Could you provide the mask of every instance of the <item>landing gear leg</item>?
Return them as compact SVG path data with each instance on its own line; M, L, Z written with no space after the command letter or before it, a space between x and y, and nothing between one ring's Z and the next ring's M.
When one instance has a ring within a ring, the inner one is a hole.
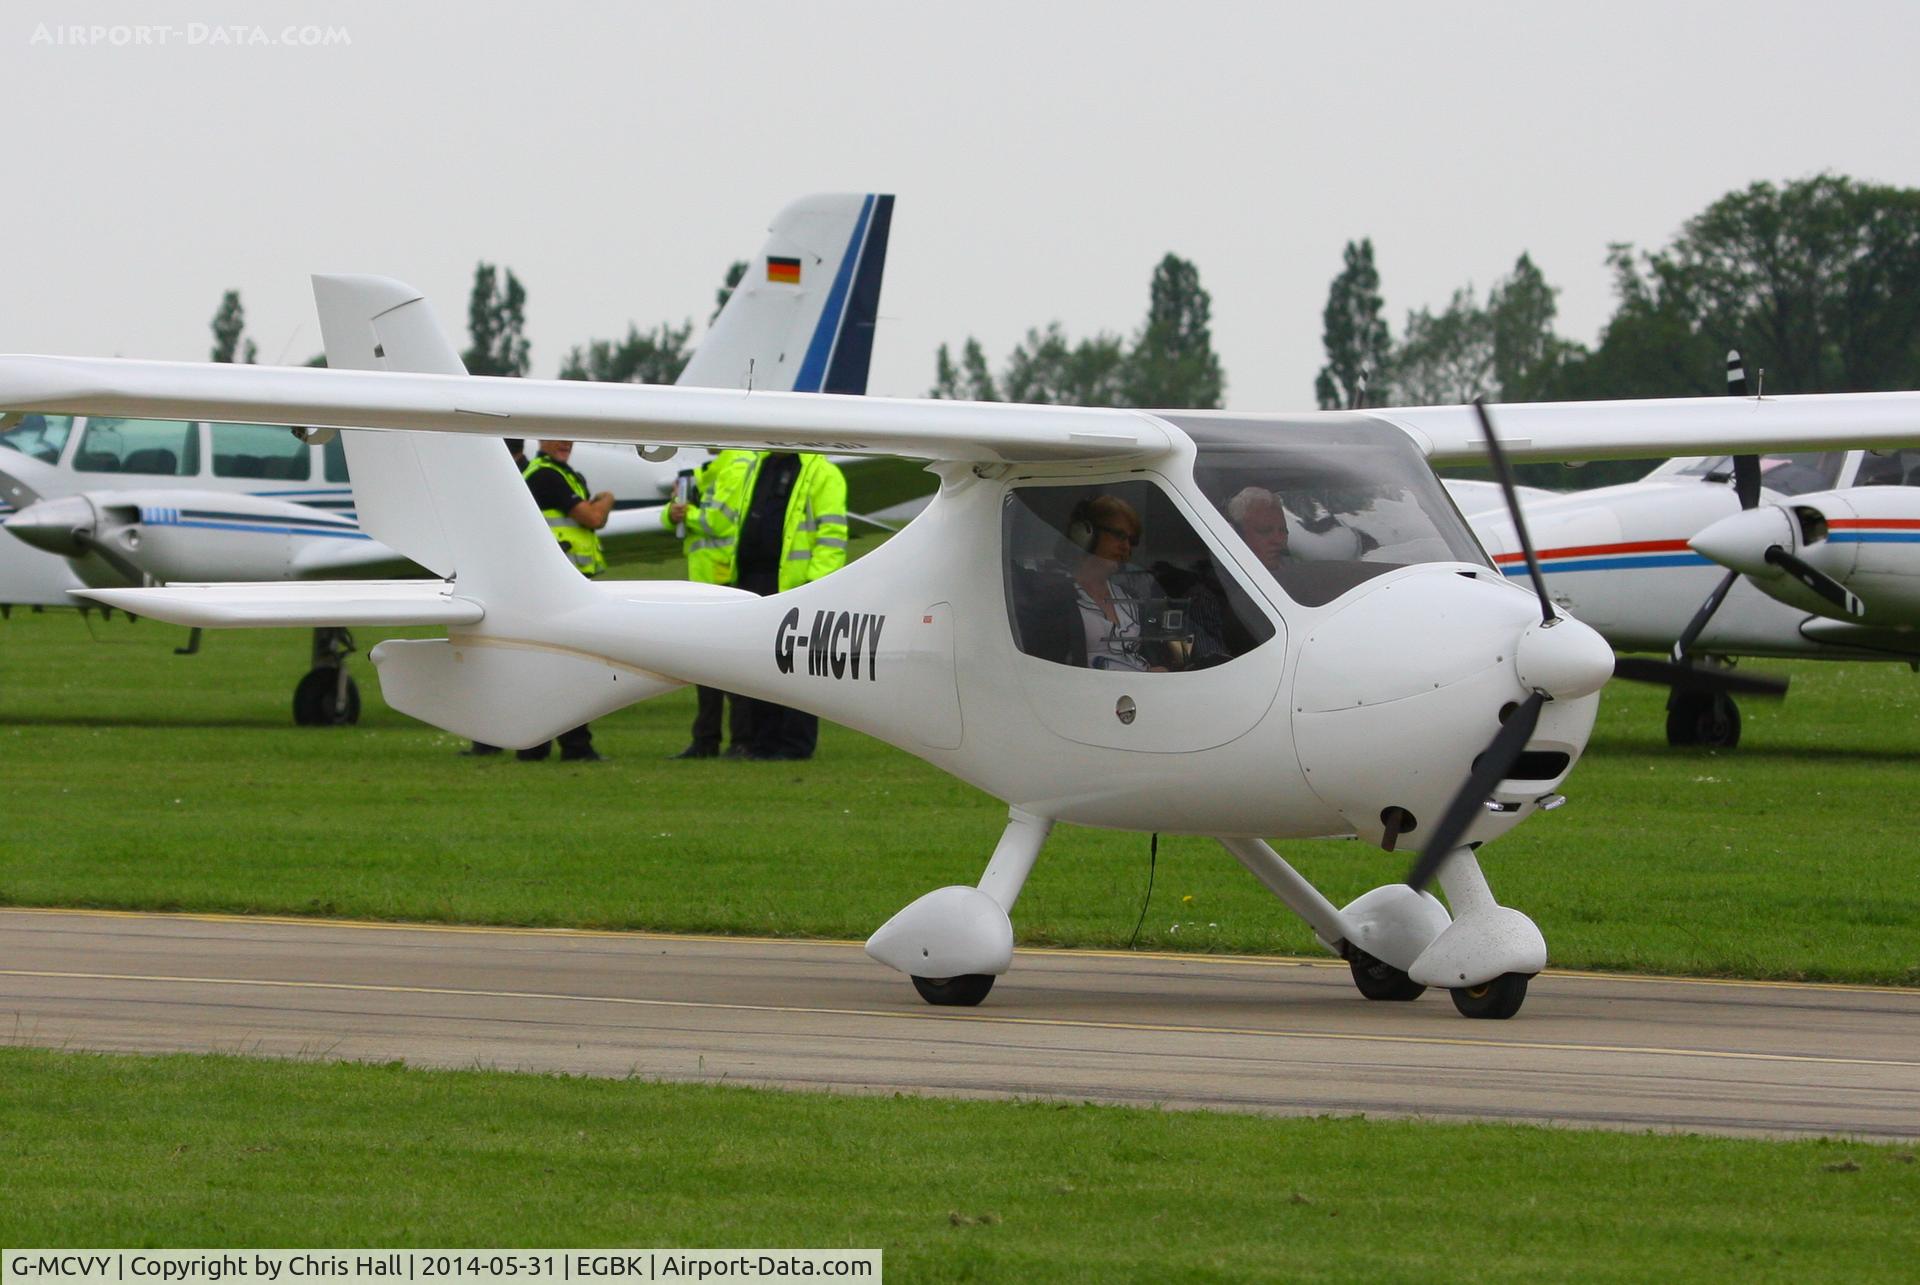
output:
M1545 943L1532 921L1518 911L1497 904L1472 849L1459 848L1442 863L1436 874L1455 919L1410 968L1411 978L1429 985L1447 986L1458 1011L1465 1017L1498 1020L1513 1017L1523 1005L1529 980L1545 966Z
M935 890L911 903L880 928L865 945L870 956L909 975L922 999L937 1006L976 1006L985 998L997 977L1010 966L1013 941L1009 913L1029 874L1053 822L1010 808L1008 823L977 887L952 886Z
M1323 945L1344 957L1343 947L1356 936L1343 913L1266 843L1257 838L1223 837L1219 840L1230 853L1312 929Z
M313 630L312 667L296 687L293 700L294 721L300 726L324 726L349 725L357 722L361 703L357 687L345 666L345 658L356 650L351 635L345 628L325 627Z

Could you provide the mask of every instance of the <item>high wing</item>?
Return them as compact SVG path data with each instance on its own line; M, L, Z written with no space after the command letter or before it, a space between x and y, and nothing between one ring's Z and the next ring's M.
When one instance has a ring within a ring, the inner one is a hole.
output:
M1176 437L1148 413L1126 410L886 399L825 394L755 393L676 387L367 371L30 356L0 356L0 409L329 427L413 430L674 446L762 448L993 463L1017 463L1157 455L1171 448ZM372 366L385 362L384 351L368 354Z
M1175 439L1153 415L1144 411L731 391L563 381L34 356L0 356L0 409L446 432L659 445L769 448L991 463L1019 463L1135 457L1164 453ZM1512 459L1563 460L1898 446L1920 441L1920 392L1778 397L1507 404L1494 409L1495 424ZM1362 417L1392 423L1409 434L1435 464L1475 463L1485 456L1471 408L1447 405L1273 417L1277 433L1303 418L1323 422Z
M1920 441L1920 393L1899 392L1747 398L1717 397L1617 401L1503 404L1488 408L1508 457L1523 461L1589 460L1833 449L1848 445L1868 448L1907 445ZM1486 457L1477 422L1470 406L1371 409L1360 413L1393 423L1411 435L1435 465L1480 463Z

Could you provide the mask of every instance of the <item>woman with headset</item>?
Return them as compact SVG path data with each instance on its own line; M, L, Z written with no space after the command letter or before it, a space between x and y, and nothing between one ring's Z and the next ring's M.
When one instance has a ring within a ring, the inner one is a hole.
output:
M1071 513L1066 539L1083 552L1073 578L1081 623L1085 633L1087 663L1090 668L1162 672L1167 668L1150 657L1142 641L1143 603L1160 596L1158 586L1146 570L1126 570L1140 544L1144 525L1134 507L1116 496L1104 494L1082 501Z

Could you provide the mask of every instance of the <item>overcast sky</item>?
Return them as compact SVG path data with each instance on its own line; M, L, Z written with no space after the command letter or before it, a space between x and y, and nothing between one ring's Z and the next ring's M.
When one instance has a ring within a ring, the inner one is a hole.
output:
M305 280L310 271L384 272L422 288L461 337L475 260L509 265L527 286L534 375L552 376L568 346L667 319L705 321L725 265L754 252L775 209L805 191L882 190L898 195L870 391L917 397L931 384L935 346L977 334L997 363L1028 327L1058 318L1074 337L1139 325L1152 266L1168 250L1194 260L1209 291L1231 407L1273 411L1311 406L1325 294L1348 238L1373 237L1391 324L1469 282L1483 290L1526 250L1561 291L1560 332L1590 343L1611 309L1607 243L1664 244L1687 218L1733 187L1830 171L1903 186L1920 185L1919 3L1401 4L744 2L95 5L18 0L0 13L7 199L0 222L0 350L204 360L220 293L240 288L263 361L301 362L321 348Z

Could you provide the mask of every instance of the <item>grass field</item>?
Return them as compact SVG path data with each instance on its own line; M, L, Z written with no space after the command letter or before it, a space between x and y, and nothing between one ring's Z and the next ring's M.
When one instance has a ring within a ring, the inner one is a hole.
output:
M173 656L185 631L149 622L17 613L0 627L0 760L8 799L0 835L0 902L240 911L860 938L926 889L976 879L1005 815L994 801L882 743L829 726L813 763L669 762L685 741L692 695L679 692L599 721L595 737L612 762L585 767L460 758L458 740L386 709L364 659L355 658L367 709L357 729L298 729L289 723L289 688L306 666L304 636L273 631L211 633L201 656ZM1558 966L1920 984L1920 855L1905 814L1920 737L1920 681L1900 666L1799 664L1786 703L1746 703L1747 740L1735 753L1670 750L1663 742L1659 691L1616 682L1607 692L1591 749L1568 783L1569 807L1534 819L1486 852L1496 891L1540 922ZM1305 930L1209 840L1164 838L1140 945L1158 948L1276 952L1312 951ZM1148 875L1146 836L1063 828L1051 839L1014 915L1023 943L1123 946L1139 918ZM1400 876L1404 861L1351 842L1288 844L1287 854L1338 901Z
M0 1243L67 1245L880 1245L898 1279L1585 1278L1899 1279L1920 1251L1920 1171L1909 1149L1334 1120L1277 1120L1076 1106L838 1098L704 1087L195 1058L115 1058L0 1048ZM288 693L307 662L304 636L270 631L210 634L202 656L174 657L184 630L55 612L0 622L0 902L860 937L924 890L976 878L1004 818L996 802L887 746L830 726L812 764L679 763L692 697L676 693L595 724L608 764L584 767L459 758L461 742L387 710L361 658L364 722L356 729L294 729ZM1800 665L1785 705L1747 704L1747 745L1731 755L1666 748L1658 692L1615 684L1565 809L1529 822L1486 854L1495 888L1540 921L1559 966L1920 983L1920 863L1902 815L1920 732L1917 680L1895 667ZM1142 947L1279 953L1313 950L1308 934L1211 842L1163 839ZM1064 828L1052 838L1015 914L1023 942L1111 946L1129 940L1148 884L1146 837ZM1351 843L1289 844L1288 855L1337 900L1399 876L1402 861ZM623 574L659 574L666 563L629 557Z
M345 1065L277 1064L213 1057L123 1058L0 1049L0 1245L883 1247L887 1274L900 1280L1545 1279L1907 1279L1920 1255L1920 1169L1912 1149L1326 1119L1282 1120L1106 1107L834 1097L727 1088Z

